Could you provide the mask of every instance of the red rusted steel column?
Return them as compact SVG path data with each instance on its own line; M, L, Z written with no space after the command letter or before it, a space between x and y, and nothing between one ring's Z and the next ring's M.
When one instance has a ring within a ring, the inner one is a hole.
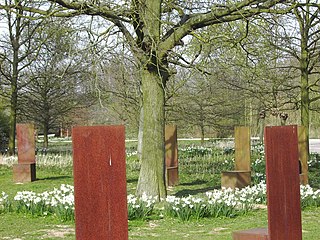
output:
M17 124L16 126L17 138L18 158L18 163L35 163L35 134L34 125L32 124Z
M74 166L75 207L76 235L76 240L128 240L128 234L127 200L126 185L125 144L125 130L124 126L92 126L90 127L74 127L72 133L73 156Z
M221 187L230 188L242 188L251 185L251 154L250 156L251 147L250 128L242 126L240 127L235 127L234 131L235 133L235 171L225 171L221 173Z
M266 163L267 185L268 217L268 224L269 240L302 240L302 234L301 218L300 195L298 149L298 141L297 126L278 126L274 127L265 127L265 145Z
M16 127L17 138L18 160L18 164L13 164L13 182L31 182L36 180L36 171L35 148L35 133L33 124L17 124Z
M175 125L166 125L165 128L165 138L166 164L167 184L168 186L172 186L177 185L179 180L178 171L178 155L177 134L177 126Z
M251 169L251 159L250 161L251 155L251 142L250 133L250 129L251 128L242 126L243 127L235 127L235 170L248 171L252 170ZM250 183L249 181L248 186Z

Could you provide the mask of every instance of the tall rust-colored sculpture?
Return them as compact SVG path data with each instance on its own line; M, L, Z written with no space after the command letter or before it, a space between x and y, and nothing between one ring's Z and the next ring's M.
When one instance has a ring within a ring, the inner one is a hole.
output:
M177 134L177 126L175 125L166 125L165 128L165 139L166 163L167 186L172 186L177 185L179 180L178 171L178 155Z
M242 188L247 186L251 184L251 159L250 161L251 156L250 151L251 146L250 129L249 127L235 127L235 171L226 171L221 173L221 186L228 188Z
M240 127L235 127L235 170L250 171L251 171L251 142L250 133L250 129L251 128L242 126Z
M94 126L90 127L74 127L72 132L74 171L75 203L76 240L95 240L99 239L108 240L128 240L128 234L127 198L126 185L125 141L125 130L123 126Z
M233 240L259 240L263 239L274 240L302 240L301 214L300 199L299 169L298 140L297 126L279 126L275 127L265 127L265 146L266 162L267 184L268 219L268 229L255 229L233 232Z
M36 170L35 149L35 145L34 124L16 124L17 139L18 159L18 164L13 165L13 178L14 182L30 182L36 180Z
M266 127L265 132L265 146L266 162L267 184L268 212L268 223L269 235L271 240L278 240L283 239L298 240L302 239L300 196L299 165L298 142L298 131L297 126L280 126L278 127Z

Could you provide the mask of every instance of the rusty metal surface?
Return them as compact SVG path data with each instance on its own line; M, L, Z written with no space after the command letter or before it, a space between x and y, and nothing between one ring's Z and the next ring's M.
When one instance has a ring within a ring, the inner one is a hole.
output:
M250 140L251 142L250 135L250 129L251 128L242 126L243 127L235 127L235 170L243 170L250 171L251 166L250 165L250 153L251 149L250 148L251 145Z
M226 171L221 173L221 187L230 188L234 189L237 188L243 188L250 185L251 183L251 172L249 171Z
M13 167L13 181L16 183L22 183L31 182L36 180L36 164L34 163L21 163L17 164L14 164Z
M125 147L125 130L123 126L95 126L91 127L75 127L72 132L73 144L75 201L76 237L77 240L95 240L99 239L110 240L124 240L128 239L127 201L126 182Z
M166 125L165 128L165 160L166 168L167 180L167 184L168 186L172 186L177 185L179 181L178 170L178 154L177 133L177 126L175 125Z
M300 201L299 168L298 141L297 126L278 126L274 127L265 127L265 145L266 163L267 185L268 215L268 227L270 240L302 240L301 214Z
M35 144L34 125L32 124L18 124L16 125L17 139L18 159L18 163L35 163Z

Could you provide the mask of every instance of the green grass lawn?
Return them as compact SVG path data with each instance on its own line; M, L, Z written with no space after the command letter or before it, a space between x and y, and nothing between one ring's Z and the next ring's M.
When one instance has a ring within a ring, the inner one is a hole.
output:
M207 240L230 240L233 231L267 226L267 214L266 210L258 210L247 215L233 218L202 219L198 221L182 222L176 219L166 218L166 219L143 221L129 221L129 239L140 239L147 240L151 239L168 240L188 239ZM0 226L0 239L22 239L26 240L45 239L60 239L75 240L74 227L74 223L62 223L51 217L41 218L34 218L23 215L10 213L8 214L0 214L0 220L2 224ZM303 230L303 240L318 240L320 235L319 222L320 224L320 209L311 209L302 212Z
M209 239L226 240L232 239L232 231L261 227L267 227L267 213L266 209L259 209L244 215L231 218L206 218L198 220L192 220L184 222L176 218L172 218L168 216L161 218L156 214L151 216L148 220L129 220L129 239L140 239L144 240L155 239L164 240L191 239L204 240ZM168 195L174 195L178 197L201 194L220 187L220 174L222 170L226 170L233 167L232 162L233 155L218 152L211 156L205 155L194 155L187 153L179 155L179 185L177 186L168 188ZM0 214L0 239L32 240L39 239L75 239L75 225L73 221L62 222L54 216L36 217L26 214L9 212ZM57 152L60 152L63 164L53 165L49 167L38 161L37 164L37 181L31 183L19 184L12 183L12 167L0 165L0 195L3 190L12 198L17 192L26 190L33 191L38 193L46 191L50 191L54 188L59 188L61 184L66 184L73 185L72 161L70 156L65 158L65 148L70 150L70 146L67 147L60 143L53 149ZM303 237L304 240L318 240L320 235L320 208L305 209L302 213ZM139 172L139 164L135 156L127 158L127 191L129 195L135 193ZM317 187L319 182L318 165L314 165L310 175L310 180L313 186ZM60 158L55 158L49 161L56 161ZM134 151L135 146L129 146Z
M250 212L244 216L240 216L233 218L207 218L196 221L183 222L174 218L166 217L162 219L138 220L129 221L129 239L159 239L163 240L170 239L215 239L219 240L230 239L233 231L267 226L267 213L265 209ZM47 217L33 217L29 215L14 213L5 213L0 215L0 239L21 239L25 240L44 239L75 239L74 226L74 222L61 222L53 216ZM47 190L51 190L55 187L58 188L62 183L69 184L73 184L72 169L50 169L44 167L37 169L37 176L38 180L32 183L18 184L13 183L12 178L12 170L10 167L0 166L0 191L4 191L10 195L14 195L17 191L30 190L37 192L42 192ZM176 187L169 188L168 194L180 196L180 195L195 194L213 189L213 180L209 181L204 178L195 180L182 174L180 185ZM320 208L314 208L302 211L303 233L303 239L310 240L318 240L320 235L319 222L320 224ZM137 172L132 171L128 179L128 192L134 192L137 179Z

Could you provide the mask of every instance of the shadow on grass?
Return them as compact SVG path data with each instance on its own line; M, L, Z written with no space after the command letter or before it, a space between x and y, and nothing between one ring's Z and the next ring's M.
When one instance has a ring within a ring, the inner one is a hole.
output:
M138 182L138 178L128 178L127 181L127 183L131 183Z
M53 180L58 180L69 179L73 178L70 176L66 176L66 175L64 176L55 176L51 177L37 178L36 181Z
M183 183L179 184L182 186L190 186L197 185L206 184L209 182L207 181L198 179L196 180L191 182Z
M177 197L183 197L191 195L196 195L200 193L204 193L215 189L214 187L205 187L207 188L191 189L184 189L177 191L174 195Z

